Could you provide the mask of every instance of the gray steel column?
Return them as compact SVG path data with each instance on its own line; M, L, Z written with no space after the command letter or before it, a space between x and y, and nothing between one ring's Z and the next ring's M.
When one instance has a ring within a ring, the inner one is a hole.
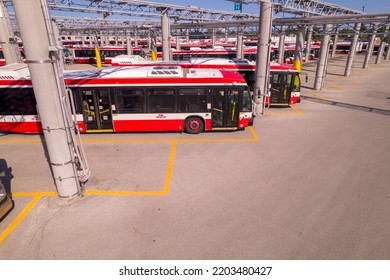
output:
M40 118L44 132L45 143L48 151L51 167L59 197L70 197L79 193L80 187L77 174L74 168L74 160L69 144L69 140L64 116L60 102L61 91L58 84L60 81L55 68L57 64L55 56L55 51L50 43L49 32L47 27L51 22L48 11L42 4L46 4L41 0L13 0L13 6L18 23L21 35L33 85L34 92L36 99ZM47 6L47 0L42 0L45 1Z
M339 30L337 26L333 40L333 44L332 48L331 57L332 58L335 56L337 47L338 35Z
M268 93L268 87L270 56L270 36L272 25L272 2L260 2L260 18L259 23L258 46L256 64L256 76L254 90L255 114L257 115L264 112L265 108L265 98Z
M294 53L294 65L297 69L299 73L301 71L302 57L303 57L304 39L305 27L303 26L299 26L296 40L296 45Z
M227 28L225 28L225 35L224 33L225 37L225 43L229 42L228 41L228 37L229 29Z
M137 48L138 46L138 34L136 30L134 33L134 47ZM149 34L148 35L149 37Z
M370 64L370 60L373 52L376 36L377 28L376 24L374 27L373 34L371 36L370 41L368 46L367 51L364 62L363 67L363 69L367 69L369 64Z
M9 17L7 8L2 0L0 0L0 44L2 47L4 57L7 64L18 63L23 63L23 61L20 53L18 44L12 31Z
M390 44L388 41L387 53L386 51L385 58L383 59L388 60L390 59Z
M126 37L127 50L127 54L129 55L133 55L133 50L132 48L131 37L129 36Z
M305 58L305 62L308 62L310 59L311 48L312 40L313 27L312 26L308 26L307 29L307 38L306 47Z
M162 13L162 23L161 21L162 29L162 60L165 61L169 61L170 59L170 52L169 29L169 18L167 10Z
M176 50L181 50L180 39L180 38L178 35L176 38Z
M238 27L237 39L236 50L236 58L241 59L244 57L243 54L243 29L242 27Z
M388 35L388 33L387 35L389 29L389 25L388 23L385 27L384 33L382 38L381 41L379 49L377 55L376 62L374 63L379 64L381 62L385 48L386 43Z
M212 28L212 41L211 42L212 48L214 48L216 44L216 32L214 28Z
M284 63L284 52L285 40L285 36L286 26L281 26L281 32L279 37L279 41L278 52L279 50L278 57L278 63Z
M346 76L350 76L352 73L353 66L355 57L356 57L357 48L357 44L359 39L359 35L361 26L361 23L357 23L355 24L354 33L355 33L352 40L350 50L348 56L347 62L344 75Z
M317 64L316 77L315 76L314 90L318 90L322 89L324 80L325 78L327 65L328 61L329 51L329 46L331 33L333 28L332 24L326 24L324 27L324 33L323 38L321 42L321 47L319 56Z

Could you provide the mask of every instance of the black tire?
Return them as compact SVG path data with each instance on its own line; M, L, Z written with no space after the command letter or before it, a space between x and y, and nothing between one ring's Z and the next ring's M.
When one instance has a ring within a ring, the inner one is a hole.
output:
M185 131L190 134L198 134L204 131L204 124L203 120L197 117L190 117L186 119L185 124Z
M89 64L95 64L95 59L93 58L89 58L88 63Z

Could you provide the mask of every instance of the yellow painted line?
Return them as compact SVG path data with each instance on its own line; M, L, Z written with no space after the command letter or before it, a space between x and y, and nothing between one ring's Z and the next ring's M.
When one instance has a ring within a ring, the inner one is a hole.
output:
M218 138L214 139L210 138L210 139L205 138L199 139L82 139L82 143L171 143L172 141L179 142L235 142L258 141L251 126L249 128L251 131L254 138ZM13 139L8 140L0 140L0 142L18 143L18 142L22 143L35 142L42 142L42 140L38 139L27 140L21 139Z
M5 230L0 236L0 245L8 236L8 235L12 233L12 232L31 210L36 204L40 199L42 196L42 194L38 193L40 194L36 194L32 201L31 201L19 215L16 219L13 220L13 221Z
M21 143L36 142L40 142L44 141L40 139L28 139L30 140L24 139L8 139L10 140L5 139L1 139L0 142L7 143Z
M87 190L83 193L86 195L107 195L126 196L159 196L166 195L162 192L164 191L113 191L95 190Z
M249 128L254 138L253 140L257 142L258 140L259 142L259 138L253 128L253 127L250 126Z
M323 100L329 100L329 99L318 93L313 90L309 89L305 89L307 90L318 97Z
M176 147L176 141L173 141L172 144L169 161L167 172L167 173L163 190L163 193L167 195L169 191L170 185L171 180L172 176L173 169L175 157Z
M145 139L82 139L82 142L89 143L114 143L112 142L119 143L157 143L166 142L168 143L174 140L166 139L149 139L151 140Z
M298 109L293 105L290 105L290 106L297 114L299 116L303 115L303 112Z

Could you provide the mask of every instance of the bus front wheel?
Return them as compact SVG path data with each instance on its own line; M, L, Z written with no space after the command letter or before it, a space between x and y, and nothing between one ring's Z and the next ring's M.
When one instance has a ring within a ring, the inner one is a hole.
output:
M190 117L186 119L185 124L185 131L190 134L196 134L201 133L204 129L204 124L202 120L200 118L196 117Z

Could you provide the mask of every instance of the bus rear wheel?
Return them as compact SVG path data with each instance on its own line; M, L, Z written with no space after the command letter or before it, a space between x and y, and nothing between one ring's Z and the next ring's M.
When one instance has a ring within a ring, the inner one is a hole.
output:
M196 117L190 117L186 119L185 124L185 131L190 134L197 134L201 133L204 129L204 124L202 120L200 118Z

